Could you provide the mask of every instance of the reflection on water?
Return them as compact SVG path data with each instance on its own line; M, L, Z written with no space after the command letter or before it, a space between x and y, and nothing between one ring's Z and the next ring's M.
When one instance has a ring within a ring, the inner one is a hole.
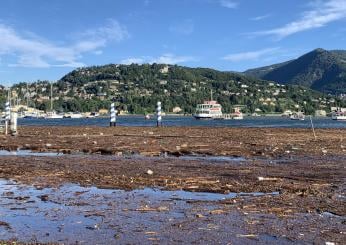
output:
M223 194L207 193L198 193L182 191L165 191L147 188L140 190L126 191L122 190L102 189L94 187L84 187L74 184L66 184L53 188L45 188L29 186L6 180L0 180L0 239L10 239L14 238L24 242L29 242L33 239L42 242L63 242L70 243L81 242L94 243L99 241L108 242L114 242L117 234L133 239L146 239L144 231L148 230L154 231L166 229L167 222L171 223L190 215L191 207L188 201L214 201L237 197L236 193ZM253 196L266 195L263 193L246 193ZM208 204L208 209L213 208L217 204ZM133 234L133 230L143 231L143 233ZM279 193L269 193L274 196Z
M48 152L35 152L28 150L20 150L14 151L0 150L0 156L50 156L58 156L63 155L62 153Z

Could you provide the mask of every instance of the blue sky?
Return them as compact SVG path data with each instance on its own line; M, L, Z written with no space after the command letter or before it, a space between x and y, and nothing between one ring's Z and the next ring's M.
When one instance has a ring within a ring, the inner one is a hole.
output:
M207 0L48 0L1 0L0 17L0 84L9 84L20 81L49 80L56 80L77 67L115 63L167 63L195 67L209 67L221 70L238 71L288 60L299 56L315 48L334 49L345 49L346 37L346 0Z

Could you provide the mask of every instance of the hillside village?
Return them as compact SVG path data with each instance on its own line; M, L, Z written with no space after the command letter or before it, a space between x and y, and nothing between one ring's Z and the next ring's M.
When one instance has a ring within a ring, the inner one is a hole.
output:
M221 103L225 112L229 112L234 105L241 105L245 113L282 113L287 110L296 111L303 110L311 113L324 111L329 112L332 106L342 103L342 99L322 94L300 86L285 85L273 82L269 82L257 79L253 79L233 73L219 72L211 69L191 68L158 64L151 65L109 65L100 67L80 68L68 74L57 82L43 81L38 81L34 83L20 83L12 86L11 91L12 105L24 105L44 111L50 110L51 95L52 88L52 104L55 110L63 112L69 111L90 112L97 111L106 112L110 101L115 101L119 110L125 113L150 113L154 111L155 103L160 99L163 103L165 113L192 113L196 104L200 103L209 98L212 90L215 99ZM6 94L2 87L2 95Z

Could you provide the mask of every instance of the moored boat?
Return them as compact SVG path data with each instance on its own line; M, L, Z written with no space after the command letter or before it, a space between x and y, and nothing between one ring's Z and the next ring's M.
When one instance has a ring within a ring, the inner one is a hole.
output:
M334 112L332 114L332 119L335 120L346 121L346 112L338 111Z
M48 119L61 119L65 116L63 114L59 114L54 111L49 111L51 112L47 112L46 116L43 118Z
M85 117L80 113L68 113L66 114L62 117L67 118L75 118L76 119Z
M242 120L243 118L243 113L242 113L240 108L236 107L234 108L233 109L233 113L231 114L232 118L232 119L237 120Z
M290 119L293 120L305 120L305 116L304 112L294 112L294 114L293 112L291 116L290 114Z

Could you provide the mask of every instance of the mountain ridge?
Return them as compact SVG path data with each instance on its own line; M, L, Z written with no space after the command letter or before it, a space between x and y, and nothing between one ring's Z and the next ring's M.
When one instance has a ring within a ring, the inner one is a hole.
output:
M285 84L292 84L304 86L321 92L325 92L335 94L342 93L346 93L346 50L332 50L330 51L318 48L295 59L281 63L247 70L242 74L249 76L266 80L270 80Z

